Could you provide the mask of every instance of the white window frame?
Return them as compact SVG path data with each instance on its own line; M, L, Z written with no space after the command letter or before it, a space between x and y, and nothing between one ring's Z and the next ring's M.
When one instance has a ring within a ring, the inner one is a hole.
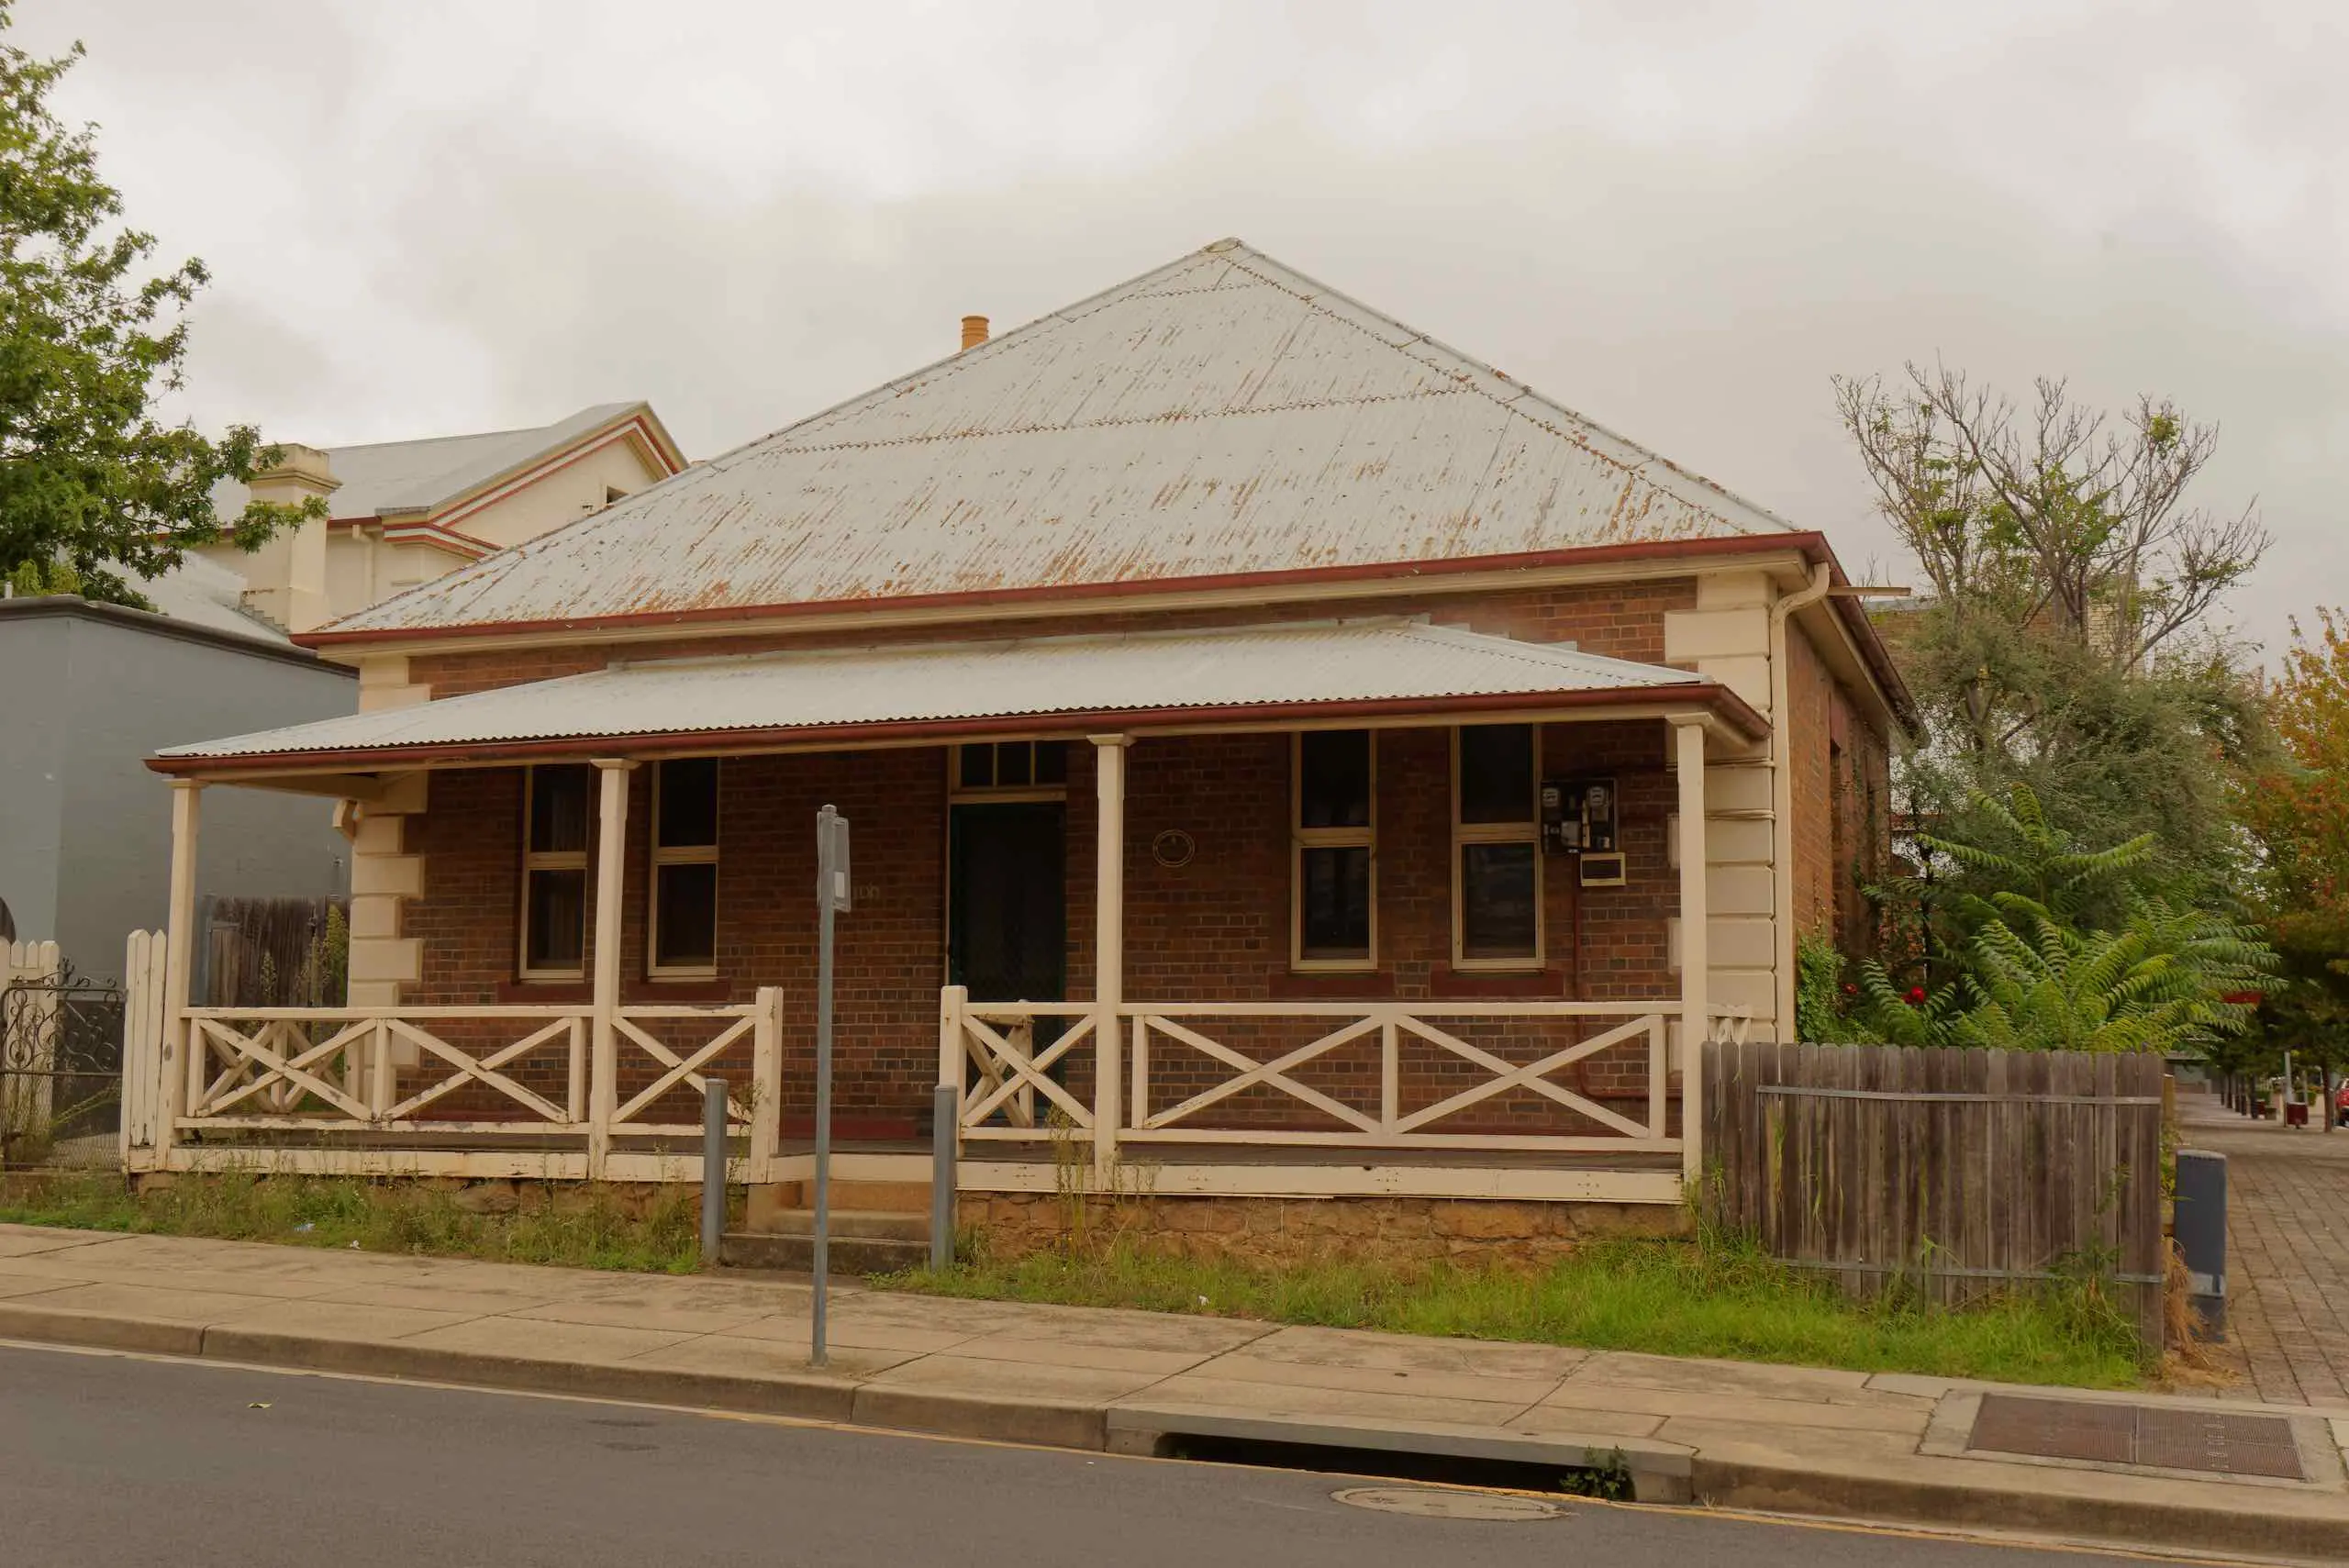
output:
M722 836L723 759L717 759L713 784L712 821L713 842L704 846L664 846L660 840L662 782L667 762L701 759L669 759L654 763L651 821L648 826L651 869L647 876L646 975L652 980L714 979L719 973L717 958L717 914L720 906L718 880L723 877L722 868L714 876L711 895L713 905L711 961L706 964L667 965L659 964L660 871L664 866L696 864L720 865L719 840Z
M1461 737L1464 728L1492 728L1497 726L1453 726L1451 736L1451 798L1452 967L1456 971L1481 973L1521 973L1541 971L1546 962L1546 911L1545 857L1541 836L1539 802L1544 727L1531 722L1531 765L1525 798L1531 816L1523 822L1468 823L1462 820ZM1521 844L1530 845L1533 851L1535 929L1532 951L1526 955L1468 957L1464 950L1464 847L1473 844Z
M1366 824L1357 827L1308 828L1302 826L1303 766L1302 760L1303 730L1291 733L1289 821L1291 841L1291 969L1302 973L1371 973L1379 967L1379 908L1376 834L1378 817L1378 729L1364 729L1368 756ZM1364 848L1369 854L1367 885L1368 911L1366 952L1359 956L1307 956L1303 941L1303 859L1307 849Z
M523 770L522 879L518 913L517 975L525 981L584 979L591 913L590 862L596 838L594 772L589 768L587 842L578 851L534 851L535 780L541 764L530 764ZM530 878L535 873L552 871L576 871L582 874L580 951L583 958L578 966L555 968L531 967ZM581 764L543 764L550 767L570 767Z

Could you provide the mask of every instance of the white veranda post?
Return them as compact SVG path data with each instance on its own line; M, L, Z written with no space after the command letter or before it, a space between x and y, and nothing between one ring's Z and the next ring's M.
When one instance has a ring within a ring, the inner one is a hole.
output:
M1703 1046L1709 1034L1708 985L1709 941L1705 785L1705 726L1699 718L1675 718L1673 728L1677 784L1681 1002L1682 1133L1685 1179L1693 1190L1702 1173L1701 1145Z
M1097 1182L1107 1183L1114 1164L1120 1102L1120 1032L1118 1011L1123 1001L1122 941L1124 924L1124 812L1126 771L1130 738L1123 735L1090 736L1095 748L1097 793L1096 1006L1095 1162Z
M618 1029L621 966L621 931L624 905L623 875L629 773L634 762L598 758L599 815L595 848L596 894L593 962L593 1038L591 1065L589 1162L591 1177L602 1178L609 1153L611 1129L618 1108Z
M202 1092L202 1060L186 1017L192 999L196 875L202 784L186 779L173 782L173 851L170 870L166 931L165 1018L161 1052L161 1105L154 1140L159 1150L168 1148L173 1140L175 1117Z

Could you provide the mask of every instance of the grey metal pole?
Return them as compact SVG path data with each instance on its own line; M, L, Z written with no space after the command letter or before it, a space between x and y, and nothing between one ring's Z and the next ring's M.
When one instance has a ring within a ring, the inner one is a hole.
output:
M704 1138L701 1229L701 1262L706 1268L720 1262L727 1198L727 1083L710 1076L704 1081Z
M832 887L835 808L828 803L819 813L819 967L817 1004L817 1036L812 1235L811 1366L827 1365L828 1221L833 1028L834 912Z
M961 1094L958 1085L941 1083L934 1088L930 1264L933 1269L946 1269L955 1261L954 1229L956 1211L956 1151Z

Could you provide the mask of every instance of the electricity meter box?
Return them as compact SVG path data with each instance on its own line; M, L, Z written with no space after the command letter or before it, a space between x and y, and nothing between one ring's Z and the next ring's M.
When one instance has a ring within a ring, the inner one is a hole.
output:
M1614 777L1586 776L1563 780L1544 780L1541 784L1542 834L1548 851L1576 856L1579 880L1586 886L1621 886L1626 880L1624 857L1619 848L1619 795Z

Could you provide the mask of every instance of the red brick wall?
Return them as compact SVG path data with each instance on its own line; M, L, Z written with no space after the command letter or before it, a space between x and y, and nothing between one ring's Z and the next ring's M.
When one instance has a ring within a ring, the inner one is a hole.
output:
M1368 616L1426 615L1440 623L1531 640L1575 642L1588 651L1635 661L1662 663L1664 612L1695 606L1692 578L1639 583L1383 597L1318 604L1042 618L1008 623L1024 636L1269 623ZM895 629L720 633L678 640L421 654L410 658L409 679L442 697L599 669L613 660L698 657L786 649L947 641L1003 635L1007 625L959 623Z
M1289 998L1569 997L1634 1000L1671 996L1677 982L1665 969L1665 923L1677 896L1663 840L1671 795L1661 722L1550 726L1543 741L1545 773L1612 773L1620 784L1629 886L1580 889L1568 857L1545 859L1544 963L1523 975L1453 974L1451 966L1449 736L1444 729L1388 730L1378 735L1378 970L1363 975L1297 975L1290 971L1289 737L1275 734L1144 740L1129 752L1127 996L1172 1003ZM935 1080L937 995L944 978L946 761L939 749L728 759L721 772L719 984L662 984L643 973L650 773L632 775L623 925L625 1000L747 1000L763 984L805 998L815 981L812 817L829 800L854 822L857 908L840 921L838 1105L850 1129L911 1130ZM412 1004L583 999L584 984L516 983L521 771L488 769L435 774L427 813L410 820L407 846L426 858L424 895L406 905L405 932L423 940L423 982L406 992ZM1070 995L1090 995L1095 967L1093 749L1071 747L1066 847ZM1405 1047L1406 1111L1482 1080L1484 1071L1416 1040ZM1454 1022L1446 1027L1515 1062L1559 1049L1595 1026ZM1297 1075L1366 1111L1377 1108L1375 1035ZM807 1111L813 1037L809 1008L792 1006L783 1043L785 1118ZM1594 1056L1566 1080L1599 1096L1644 1093L1643 1047ZM1589 1130L1548 1100L1520 1092L1479 1106L1476 1124ZM1198 1025L1260 1059L1343 1021L1300 1020L1278 1025ZM1155 1055L1162 1108L1227 1074L1202 1057L1162 1043ZM1296 1102L1266 1091L1217 1107L1233 1125L1295 1118ZM1151 845L1171 828L1190 834L1197 849L1186 866L1161 865ZM553 1096L560 1089L560 1052L551 1048L522 1063L522 1076ZM1069 1087L1090 1097L1090 1051L1071 1054ZM663 1119L691 1119L681 1095ZM745 1051L729 1056L728 1072L747 1071Z
M1126 994L1139 1000L1489 996L1637 999L1672 995L1677 982L1665 969L1665 926L1677 893L1662 842L1671 795L1660 723L1553 726L1544 742L1544 773L1618 774L1631 885L1581 890L1567 858L1546 860L1544 963L1531 973L1502 977L1452 973L1448 733L1441 728L1383 732L1379 744L1379 970L1371 975L1297 975L1289 967L1288 738L1267 735L1144 740L1130 753ZM814 981L812 816L829 798L856 821L859 909L841 922L839 1104L842 1114L910 1126L935 1077L937 988L943 983L945 763L939 750L729 760L722 786L720 986L667 987L642 974L648 775L632 788L624 931L627 1000L746 998L762 984L804 995ZM515 984L520 806L518 770L436 773L429 813L412 823L408 846L426 856L426 894L406 906L405 931L424 939L424 982L406 990L413 1003L582 997L585 988ZM1029 636L1403 614L1532 640L1570 640L1595 653L1660 663L1664 611L1694 606L1693 580L1464 593L1234 610L1085 616L1019 623ZM712 635L685 640L417 656L408 673L440 697L597 669L615 658L673 658L872 642L868 630ZM1094 971L1094 788L1091 747L1071 745L1066 850L1070 995L1090 995ZM1480 1079L1484 1072L1421 1042L1407 1047L1407 1109ZM1520 1062L1558 1048L1576 1035L1460 1022L1454 1031ZM1575 1080L1598 1095L1644 1087L1644 1057L1626 1047L1578 1064ZM813 1028L796 1007L785 1042L785 1118L805 1112ZM1360 1103L1375 1038L1297 1075ZM1554 1103L1522 1093L1488 1101L1477 1113L1497 1125L1558 1125ZM1180 870L1158 865L1150 845L1168 827L1192 834L1197 857ZM1218 1107L1240 1118L1293 1114L1296 1104L1268 1094ZM905 629L898 641L949 641L973 635L968 624ZM1090 1096L1088 1052L1071 1055L1071 1090ZM1235 1047L1259 1054L1281 1042L1262 1030ZM548 1057L522 1064L545 1081Z

